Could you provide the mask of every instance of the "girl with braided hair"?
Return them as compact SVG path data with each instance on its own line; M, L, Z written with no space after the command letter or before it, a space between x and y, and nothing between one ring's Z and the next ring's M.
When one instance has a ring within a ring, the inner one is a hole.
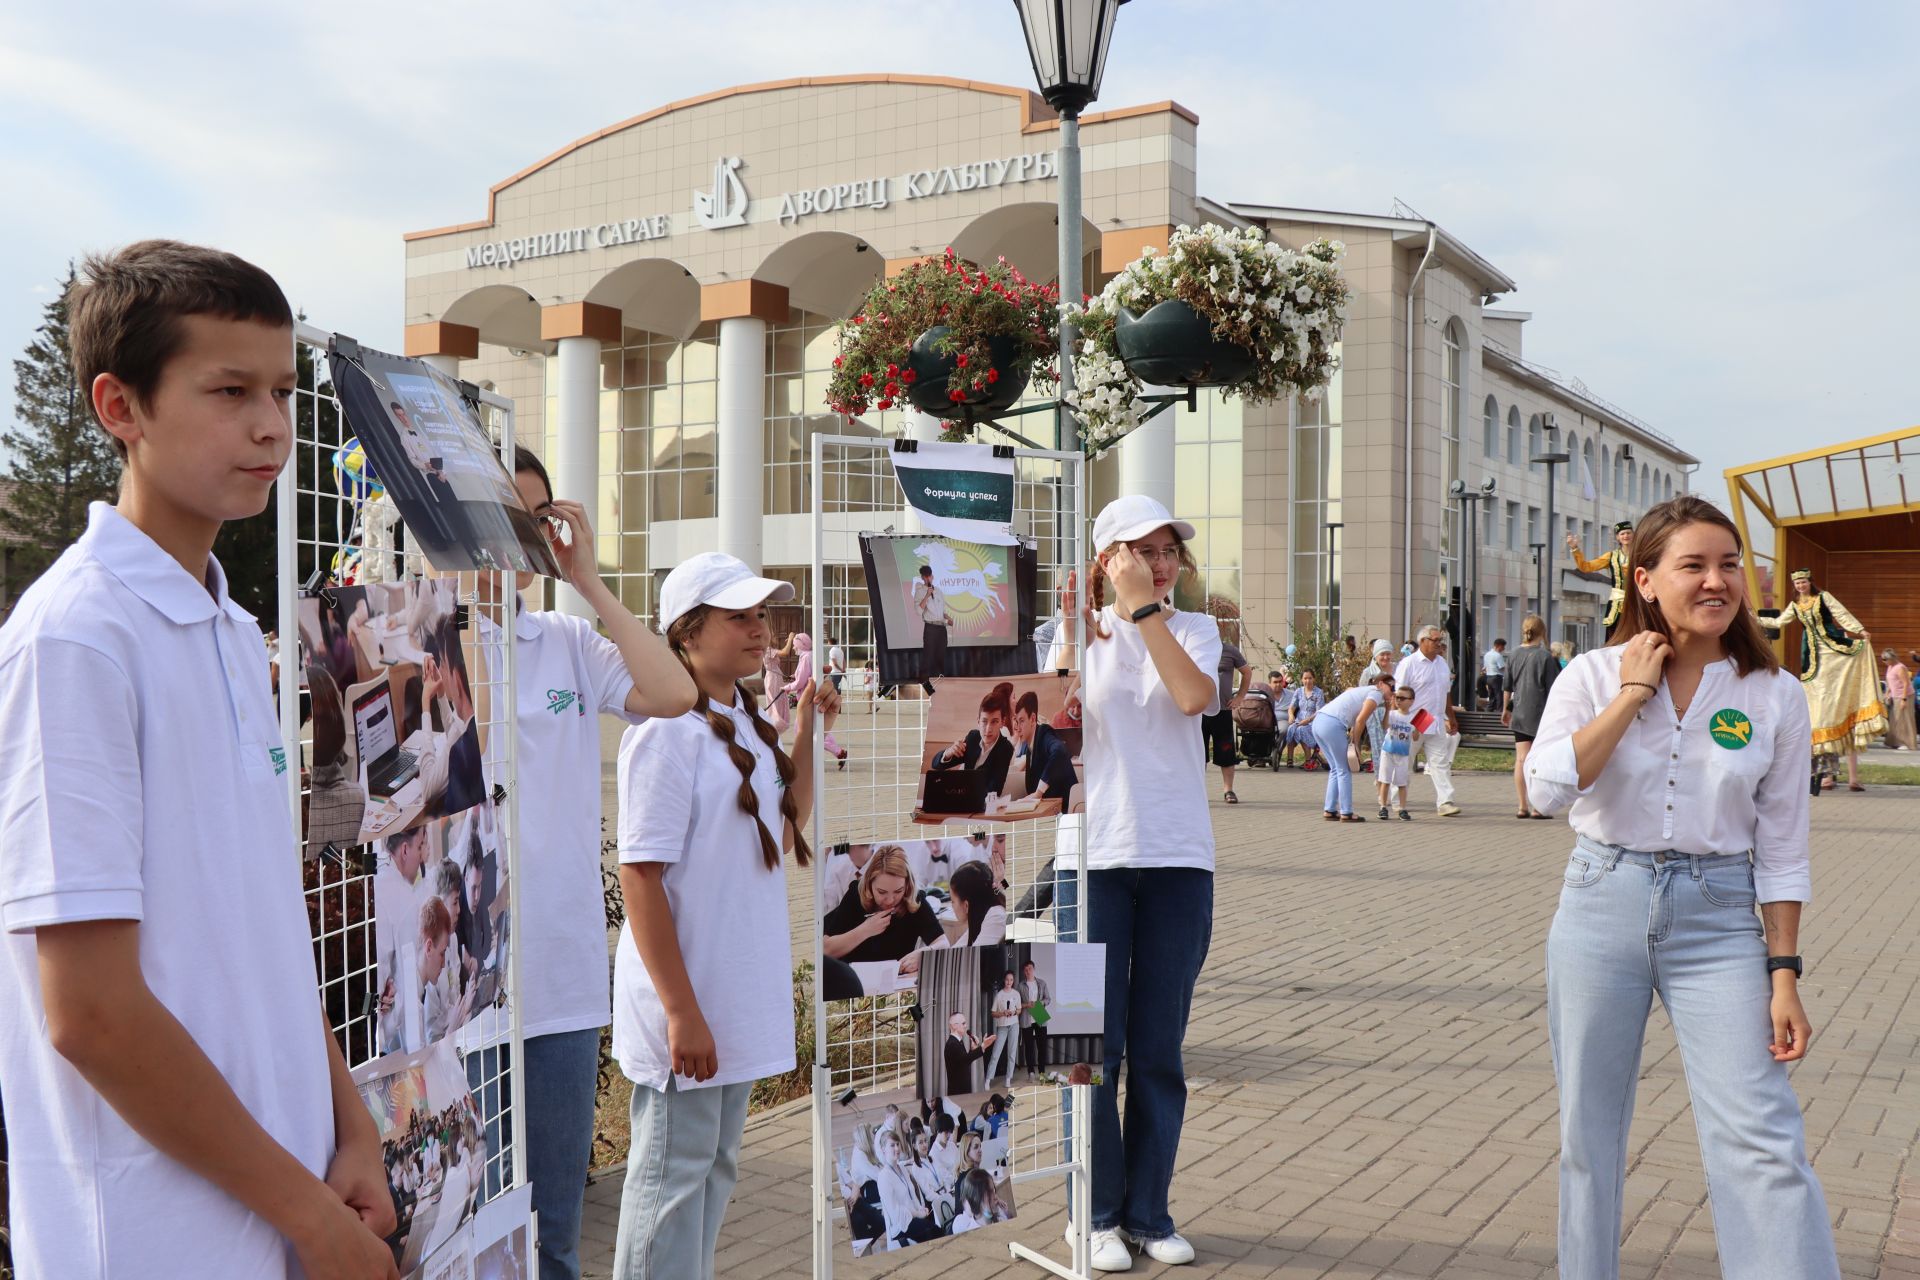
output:
M618 855L626 910L615 960L613 1053L632 1084L630 1153L616 1246L616 1274L627 1280L713 1276L716 1239L737 1175L738 1155L752 1084L795 1067L791 951L783 854L789 848L802 866L811 860L804 832L813 802L813 715L838 703L831 686L798 688L792 757L741 682L760 670L770 640L766 603L792 599L792 585L757 576L736 557L708 552L679 565L662 584L659 615L669 646L699 688L700 704L683 716L648 720L627 730L620 751Z

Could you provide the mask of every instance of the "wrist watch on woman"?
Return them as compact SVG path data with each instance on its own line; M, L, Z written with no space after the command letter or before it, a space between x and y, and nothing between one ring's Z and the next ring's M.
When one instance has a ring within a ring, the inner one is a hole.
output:
M1803 965L1802 956L1770 956L1767 963L1767 969L1769 976L1776 971L1790 970L1798 977L1803 976Z
M1155 601L1133 611L1130 616L1130 620L1136 624L1151 615L1163 611L1163 606L1160 602Z

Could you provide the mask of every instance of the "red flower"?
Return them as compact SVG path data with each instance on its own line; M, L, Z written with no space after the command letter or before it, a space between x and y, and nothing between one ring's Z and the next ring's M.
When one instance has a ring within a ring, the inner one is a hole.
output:
M964 353L959 354L956 360L956 365L959 369L967 367L969 360L968 354Z
M890 399L883 399L876 404L876 409L882 411L891 410L894 406L894 402Z
M988 368L986 375L986 380L990 383L997 383L1000 376L998 370L993 368Z
M891 377L897 377L900 371L898 365L894 363L888 363L886 370L887 374Z
M953 402L961 402L965 399L965 394L963 390L956 388L949 391L949 399Z
M884 394L890 397L898 394L899 384L895 381L889 380L883 388Z
M860 375L859 382L862 387L872 387L875 381L874 376L870 373L864 373Z
M910 385L917 380L917 374L913 369L909 368L903 373L902 378L905 383Z
M835 369L842 367L843 363L842 357L837 356L832 360L832 365Z

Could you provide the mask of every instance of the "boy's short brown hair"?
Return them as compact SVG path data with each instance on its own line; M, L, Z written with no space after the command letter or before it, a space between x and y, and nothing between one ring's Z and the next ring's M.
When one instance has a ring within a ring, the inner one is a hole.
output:
M269 273L229 252L157 238L139 242L109 254L88 255L68 296L71 354L80 392L90 399L94 379L109 372L126 384L139 402L149 402L182 340L180 319L198 314L292 329L295 318L283 292ZM115 449L124 457L125 445L115 439Z

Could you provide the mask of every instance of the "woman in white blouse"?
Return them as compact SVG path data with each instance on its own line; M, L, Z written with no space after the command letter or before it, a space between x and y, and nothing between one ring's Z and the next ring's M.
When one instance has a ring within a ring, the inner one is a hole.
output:
M1798 681L1781 670L1744 595L1740 539L1727 516L1689 494L1652 507L1635 529L1631 583L1614 645L1575 658L1554 684L1527 767L1530 799L1541 812L1569 812L1577 839L1548 941L1549 1018L1561 1110L1559 1265L1564 1280L1617 1278L1629 1126L1647 1016L1655 993L1666 1007L1682 1054L1708 1180L1724 1276L1837 1280L1839 1273L1824 1195L1805 1154L1803 1121L1785 1066L1806 1056L1812 1030L1797 991L1799 919L1810 892L1805 764L1810 748L1809 715Z

